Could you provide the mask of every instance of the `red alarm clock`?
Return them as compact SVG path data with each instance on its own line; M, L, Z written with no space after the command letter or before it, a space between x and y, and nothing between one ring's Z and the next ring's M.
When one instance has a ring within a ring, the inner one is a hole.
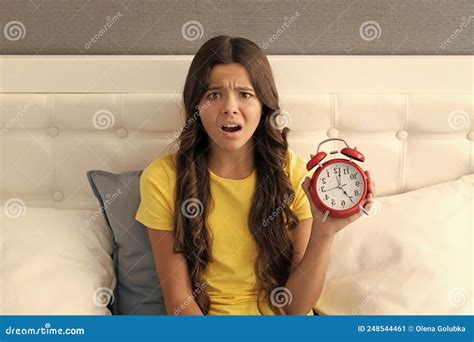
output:
M348 145L343 139L332 138L323 141L318 145L317 154L311 157L310 161L305 165L308 171L318 166L311 179L310 186L310 194L313 201L316 206L321 212L325 213L324 219L328 216L339 218L351 216L361 210L365 213L368 212L362 207L365 202L368 190L368 184L367 177L363 169L352 160L364 162L365 158L361 152L357 151L357 147L351 148ZM326 157L327 153L323 152L319 152L320 146L329 141L342 141L346 146L340 152L332 150L331 155L339 153L349 158L337 158L321 163Z

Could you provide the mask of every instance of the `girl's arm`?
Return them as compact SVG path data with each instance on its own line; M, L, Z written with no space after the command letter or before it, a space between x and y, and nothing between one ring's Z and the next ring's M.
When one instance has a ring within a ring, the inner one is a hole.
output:
M312 201L309 192L310 179L306 178L302 185L311 205L313 219L302 220L294 231L293 238L294 253L291 272L285 286L290 292L292 296L292 300L287 306L283 307L284 313L290 315L307 315L317 302L321 294L324 284L329 258L331 247L336 233L361 216L360 212L347 218L336 218L328 217L326 221L322 222L323 213L318 210ZM366 209L370 210L371 205L375 194L375 184L372 180L368 171L366 171L368 178L368 201Z
M292 272L285 285L292 295L291 303L283 308L286 315L307 315L312 309L316 303L322 291L325 279L333 237L321 234L313 219L307 219L301 221L295 232L294 239L294 252Z
M202 315L202 312L195 301L191 287L190 279L186 261L182 254L174 254L173 249L174 237L172 231L167 231L147 228L148 232L160 285L163 293L166 309L168 315Z

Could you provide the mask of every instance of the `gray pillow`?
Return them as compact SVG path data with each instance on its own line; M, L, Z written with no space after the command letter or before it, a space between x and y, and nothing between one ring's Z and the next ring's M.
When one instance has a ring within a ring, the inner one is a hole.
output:
M159 284L146 227L134 219L140 203L140 178L142 171L135 171L119 174L95 170L87 171L87 177L94 193L99 202L101 211L113 233L114 241L112 254L114 262L117 282L117 286L114 293L115 299L111 309L113 315L162 315L166 314L163 297Z

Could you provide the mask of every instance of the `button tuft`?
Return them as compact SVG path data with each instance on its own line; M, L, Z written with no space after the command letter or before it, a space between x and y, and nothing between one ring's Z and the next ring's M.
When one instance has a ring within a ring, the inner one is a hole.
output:
M47 134L52 137L56 137L59 133L59 131L57 127L52 126L47 129Z
M64 196L62 192L57 191L53 193L53 199L56 201L61 201L64 197Z
M118 128L120 129L117 129L116 133L120 138L124 138L128 136L128 132L127 129L123 128Z
M408 132L405 130L399 130L396 135L397 139L402 140L406 140L408 136Z

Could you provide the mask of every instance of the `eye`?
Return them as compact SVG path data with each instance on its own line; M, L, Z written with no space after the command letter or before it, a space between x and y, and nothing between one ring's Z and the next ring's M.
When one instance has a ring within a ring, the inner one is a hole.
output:
M254 96L250 93L246 92L241 92L240 94L245 96L242 97L247 98L251 98L249 97Z
M217 99L218 97L219 96L220 96L219 92L212 92L208 94L207 98L211 100Z

